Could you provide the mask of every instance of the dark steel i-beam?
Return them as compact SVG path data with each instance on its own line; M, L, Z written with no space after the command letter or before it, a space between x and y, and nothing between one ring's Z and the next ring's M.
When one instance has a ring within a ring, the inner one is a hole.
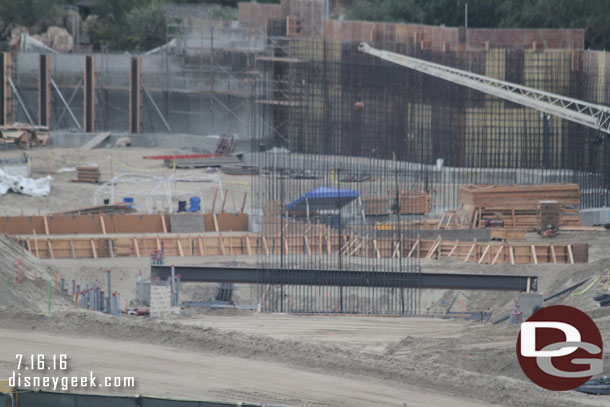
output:
M180 275L181 282L216 282L261 284L324 286L367 287L415 287L433 289L499 290L514 291L537 291L537 276L498 275L476 274L430 273L379 272L368 271L324 270L289 269L267 269L232 267L175 266L175 273ZM151 280L158 279L165 280L171 276L171 266L163 266L153 265L151 269Z

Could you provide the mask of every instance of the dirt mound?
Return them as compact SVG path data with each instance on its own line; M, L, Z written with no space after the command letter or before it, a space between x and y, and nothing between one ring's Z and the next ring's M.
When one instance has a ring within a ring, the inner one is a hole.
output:
M48 311L48 281L53 282L54 286L52 292L54 305L67 305L67 300L58 294L55 287L56 273L54 269L46 265L26 250L4 235L0 235L0 306L9 308L33 311ZM23 260L23 268L18 264Z

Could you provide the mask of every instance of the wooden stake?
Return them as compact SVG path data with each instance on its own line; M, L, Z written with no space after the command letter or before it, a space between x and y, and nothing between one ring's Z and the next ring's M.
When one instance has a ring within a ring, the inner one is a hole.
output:
M420 243L420 241L418 238L413 245L407 256L407 258L410 258Z
M138 245L137 238L133 238L133 242L136 255L137 258L140 258L140 253Z
M160 214L161 220L162 225L163 233L168 233L166 223L165 218L163 214ZM118 229L117 232L118 234Z
M198 237L198 244L199 248L200 256L205 256L205 252L203 246L202 237Z
M212 204L211 213L214 213L215 211L215 206L218 193L218 188L216 188L215 191Z
M93 239L90 239L90 244L94 258L95 259L97 259L98 258L97 253Z
M102 215L99 216L102 232L102 234L106 235L104 234L108 233L106 231L105 223Z
M553 263L557 263L556 253L555 252L554 245L551 244L550 247L551 254L553 262Z
M223 241L222 235L219 232L218 236L219 244L221 251L222 255L226 255L226 253Z
M48 249L51 259L53 259L55 258L54 255L52 244L50 239L48 239L47 242Z
M394 250L392 256L392 258L398 257L399 256L398 251L399 253L400 243L401 242L394 242Z
M243 193L245 194L244 195L242 203L240 210L240 213L244 213L245 208L247 200L247 195L248 195L247 191Z
M569 258L570 264L574 264L575 263L574 260L572 246L569 244L568 243L567 247Z
M36 255L37 258L40 258L39 248L35 230L33 230L34 241L35 245Z
M510 263L513 265L515 264L514 249L512 245L509 246Z
M432 256L440 243L440 234L435 240L432 247L431 247L426 255L425 259L431 259L432 257Z
M491 244L488 244L485 249L478 262L478 264L482 264L483 260L484 260L485 256L490 248L491 246Z
M380 252L378 246L377 240L375 238L373 241L373 244L375 252L376 258L379 259L381 258Z
M308 240L307 235L304 235L304 242L307 254L310 255L311 255L311 249Z
M252 254L251 248L250 241L248 236L245 236L245 240L247 252L247 253L250 257Z
M217 221L217 217L215 213L212 214L213 218L213 219L215 230L218 233L220 233L218 219Z
M48 223L47 216L45 216L43 217L44 223L45 233L46 235L50 235Z
M443 213L441 218L438 224L437 225L436 229L438 230L442 228L441 227L443 221L445 217L445 213Z
M262 236L262 241L265 254L265 255L269 255L269 251L266 237L264 236Z
M536 252L534 245L532 245L530 246L531 252L532 261L534 264L538 264L538 262Z
M72 239L70 239L69 242L70 247L71 251L72 258L74 259L76 258L74 244Z
M447 257L451 257L458 247L458 244L456 243L451 250Z
M465 262L467 262L475 249L476 249L477 243L476 237L473 242L473 244L470 249L464 261ZM475 259L476 261L476 258Z
M177 243L178 250L180 257L184 257L184 254L181 242L179 239L178 237L176 241Z
M223 200L221 209L221 213L224 213L225 209L226 202L228 194L228 190L225 190L224 197L223 195Z
M504 245L503 245L501 246L500 246L498 251L494 257L492 263L490 264L495 265L499 257L502 253L504 249Z

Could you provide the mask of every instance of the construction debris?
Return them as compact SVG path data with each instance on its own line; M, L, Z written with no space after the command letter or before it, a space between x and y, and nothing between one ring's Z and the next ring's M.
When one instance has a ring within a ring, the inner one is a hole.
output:
M5 195L9 190L19 194L37 197L41 197L48 196L51 192L52 177L48 176L44 178L35 179L16 175L10 175L0 169L0 195Z
M34 126L21 123L15 123L12 125L8 125L0 126L0 143L9 144L17 144L18 149L28 149L33 145L47 145L50 140L50 135L48 127L44 126Z
M102 214L107 215L126 214L135 212L135 209L130 205L123 203L114 203L116 204L101 205L89 207L70 210L55 213L51 214L52 216L59 215L91 215L93 214L98 215ZM43 218L39 216L40 217L27 217L32 220L34 223L36 218ZM10 222L10 217L5 218ZM79 233L76 231L72 231L71 233ZM2 233L10 233L5 231Z
M220 167L224 165L241 163L241 160L237 156L222 154L190 154L186 155L168 155L146 156L142 157L145 159L156 160L163 160L166 167L171 168L195 168Z

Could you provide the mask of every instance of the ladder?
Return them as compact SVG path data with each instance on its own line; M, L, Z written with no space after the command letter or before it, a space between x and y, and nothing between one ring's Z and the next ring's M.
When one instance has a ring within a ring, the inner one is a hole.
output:
M215 153L216 154L224 155L229 154L233 151L234 143L234 135L232 134L222 134L220 137Z

